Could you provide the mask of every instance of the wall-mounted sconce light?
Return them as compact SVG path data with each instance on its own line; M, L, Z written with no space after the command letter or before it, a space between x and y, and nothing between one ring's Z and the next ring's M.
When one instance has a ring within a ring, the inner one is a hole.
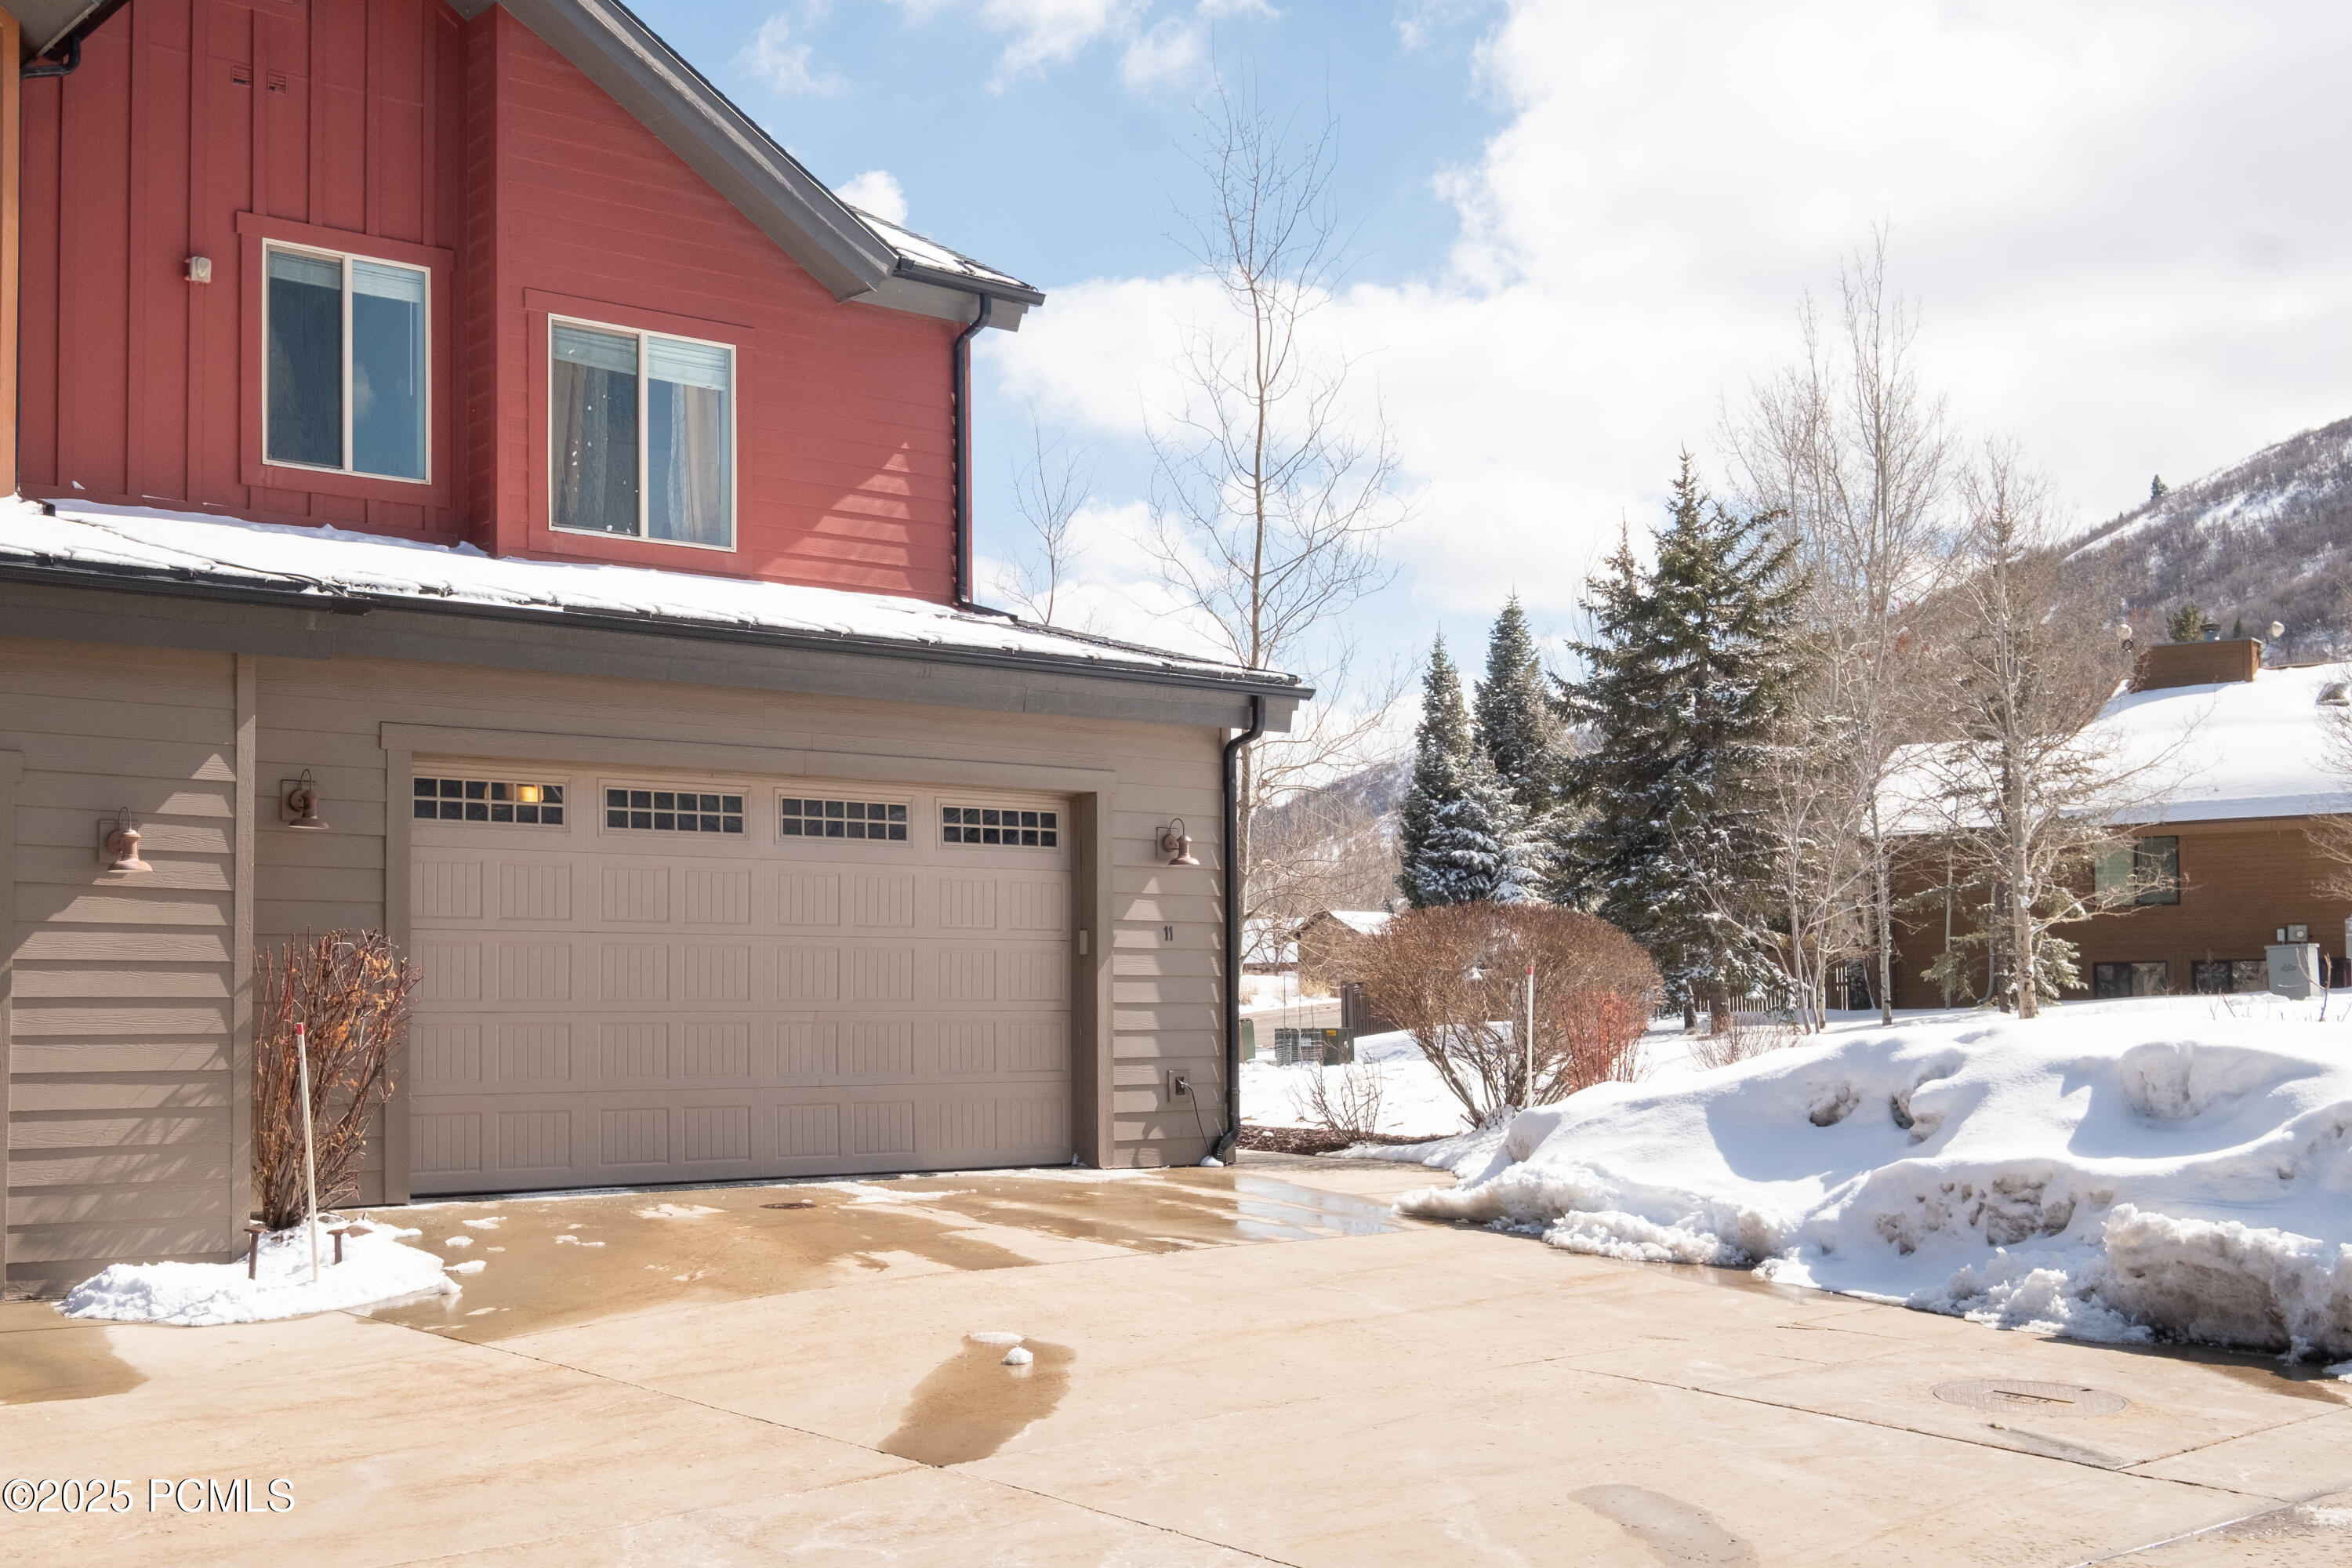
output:
M1158 845L1160 851L1168 857L1166 863L1171 866L1195 867L1201 863L1192 854L1192 838L1184 832L1185 825L1181 817L1174 819L1160 834Z
M289 827L309 830L324 830L328 826L318 815L320 801L318 790L310 770L305 769L298 780L281 780L282 817Z
M99 856L108 876L116 876L150 872L153 868L139 857L138 850L142 837L126 806L112 817L100 819L98 826Z

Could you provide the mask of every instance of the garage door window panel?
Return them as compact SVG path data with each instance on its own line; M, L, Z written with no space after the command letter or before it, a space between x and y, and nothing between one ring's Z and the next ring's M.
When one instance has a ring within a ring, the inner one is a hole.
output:
M604 792L605 826L610 830L739 835L743 834L743 795L675 788L607 787Z
M1058 847L1059 813L1054 810L943 805L941 808L942 837L946 844L1055 848Z
M412 816L415 819L558 826L564 825L564 785L559 783L420 776L414 778Z
M852 840L878 840L901 843L908 842L908 807L904 804L791 796L782 798L779 809L779 832L786 839L824 838Z

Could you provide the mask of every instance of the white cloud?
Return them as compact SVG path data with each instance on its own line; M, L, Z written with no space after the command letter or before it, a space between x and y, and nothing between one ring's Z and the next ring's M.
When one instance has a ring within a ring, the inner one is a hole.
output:
M837 73L815 66L811 44L793 41L795 23L789 14L778 11L763 23L740 57L740 63L779 93L793 96L828 96L843 90L847 84ZM824 6L804 7L803 15L814 20L823 17Z
M1166 85L1185 83L1197 76L1205 61L1205 31L1191 17L1169 17L1160 21L1129 40L1119 58L1120 80L1130 91L1144 91Z
M908 219L908 205L905 193L898 179L887 170L876 169L856 174L835 187L835 194L845 202L894 224L904 226Z
M2352 210L2331 199L2335 64L2352 45L2352 11L2316 4L2247 9L2103 3L2055 9L2023 5L1574 7L1522 0L1480 49L1484 82L1507 108L1507 124L1444 186L1462 224L1449 263L1425 280L1352 288L1320 317L1328 346L1358 355L1365 414L1376 376L1417 506L1391 550L1426 607L1488 614L1512 586L1549 616L1563 613L1624 519L1641 530L1654 521L1678 447L1709 452L1721 401L1793 351L1799 293L1832 290L1840 261L1882 220L1891 225L1895 283L1923 306L1922 363L1968 425L2018 435L2093 521L2143 496L2151 470L2179 480L2350 409L2341 367L2352 342ZM1168 405L1171 318L1213 307L1198 279L1174 276L1064 284L1018 337L989 347L1007 387L1098 439L1132 434L1146 402Z
M1245 16L1269 19L1278 14L1264 0L1200 0L1160 13L1151 0L895 0L910 21L924 22L950 11L967 11L986 29L1005 37L989 85L1000 91L1022 78L1072 60L1098 44L1114 43L1119 47L1118 69L1122 83L1135 92L1197 82L1205 71L1211 26L1221 20Z

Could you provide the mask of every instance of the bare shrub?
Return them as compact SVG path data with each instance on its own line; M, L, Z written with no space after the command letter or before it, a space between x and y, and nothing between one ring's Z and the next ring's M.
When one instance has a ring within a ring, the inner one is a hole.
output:
M253 1126L255 1185L263 1222L276 1231L301 1223L307 1208L304 1177L304 1116L309 1116L316 1153L319 1202L323 1209L358 1196L358 1165L374 1113L391 1093L390 1061L405 1034L416 972L381 931L337 932L290 942L281 954L259 953L255 965L259 994ZM298 1021L306 1026L310 1093L307 1108L303 1105L294 1029Z
M1734 1012L1722 1026L1689 1041L1690 1058L1706 1068L1721 1068L1796 1044L1801 1031L1794 1020L1769 1014Z
M1333 1131L1367 1135L1379 1132L1384 1087L1376 1065L1350 1061L1337 1068L1317 1066L1300 1072L1292 1087L1291 1098L1298 1115Z
M1647 954L1622 931L1598 918L1554 906L1479 902L1401 912L1359 947L1350 969L1373 1010L1410 1034L1476 1126L1503 1108L1551 1103L1596 1082L1633 1079L1640 1068L1640 1041L1661 988L1658 972ZM1531 963L1535 973L1535 1020L1530 1038L1514 1025L1526 1012L1527 975Z

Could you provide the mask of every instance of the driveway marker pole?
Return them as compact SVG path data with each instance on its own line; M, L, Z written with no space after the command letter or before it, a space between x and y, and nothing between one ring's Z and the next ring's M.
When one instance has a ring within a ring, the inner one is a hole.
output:
M297 1021L294 1031L297 1048L306 1162L306 1187L309 1207L307 1226L310 1236L310 1271L312 1284L318 1283L320 1269L317 1227L317 1205L310 1079L308 1068L306 1024Z

